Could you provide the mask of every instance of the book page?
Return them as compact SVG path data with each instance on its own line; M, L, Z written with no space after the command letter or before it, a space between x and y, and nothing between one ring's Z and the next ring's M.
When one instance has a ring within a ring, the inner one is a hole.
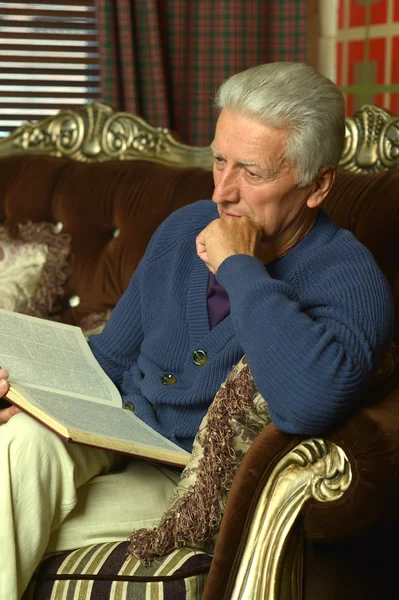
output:
M189 456L187 452L154 430L129 411L117 407L106 405L99 406L85 400L70 398L57 393L43 390L26 390L15 384L14 389L22 396L26 398L31 404L41 409L47 414L68 428L83 431L87 431L91 434L128 442L133 442L165 450L171 450ZM73 411L71 411L71 399L73 403Z
M26 387L54 390L88 400L122 406L122 400L116 387L101 368L94 357L80 328L6 311L0 309L0 365L8 370L11 384L17 382Z

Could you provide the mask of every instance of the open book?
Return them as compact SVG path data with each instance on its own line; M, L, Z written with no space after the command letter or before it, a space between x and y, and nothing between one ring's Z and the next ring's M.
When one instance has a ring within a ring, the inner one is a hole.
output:
M95 359L80 328L6 311L0 309L0 365L8 370L10 387L5 398L34 417L66 440L121 452L179 466L185 466L191 455L155 431L128 410L123 409L120 393Z

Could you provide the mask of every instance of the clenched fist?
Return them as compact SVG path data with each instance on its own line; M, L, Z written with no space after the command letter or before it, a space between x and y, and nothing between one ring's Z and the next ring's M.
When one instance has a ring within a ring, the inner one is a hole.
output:
M213 220L196 238L196 247L198 256L204 261L210 271L215 275L221 263L227 258L233 255L242 254L258 257L261 239L263 234L261 228L246 217L226 217Z

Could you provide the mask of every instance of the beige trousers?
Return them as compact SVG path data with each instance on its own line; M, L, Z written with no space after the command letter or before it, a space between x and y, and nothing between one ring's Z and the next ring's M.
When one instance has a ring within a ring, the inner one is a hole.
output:
M63 442L52 432L24 413L18 413L7 424L0 426L0 599L19 600L44 554L74 549L94 543L127 539L134 528L155 526L166 509L173 489L179 478L178 471L133 458L127 462L117 453Z

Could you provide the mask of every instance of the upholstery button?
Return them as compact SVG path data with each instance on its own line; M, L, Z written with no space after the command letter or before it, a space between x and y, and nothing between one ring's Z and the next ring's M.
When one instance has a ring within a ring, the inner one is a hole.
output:
M198 349L193 352L192 359L195 364L199 366L203 366L207 361L208 357L206 352L200 349Z
M124 407L125 409L130 411L134 413L134 407L132 403L130 402L126 402L124 405Z
M166 373L160 376L161 382L165 385L172 385L176 383L177 379L175 375Z
M80 303L81 300L79 296L78 295L74 295L70 297L68 302L70 307L75 308L73 307L77 307Z
M63 223L61 222L57 222L53 227L53 229L54 233L58 234L61 233L61 232L63 228Z

